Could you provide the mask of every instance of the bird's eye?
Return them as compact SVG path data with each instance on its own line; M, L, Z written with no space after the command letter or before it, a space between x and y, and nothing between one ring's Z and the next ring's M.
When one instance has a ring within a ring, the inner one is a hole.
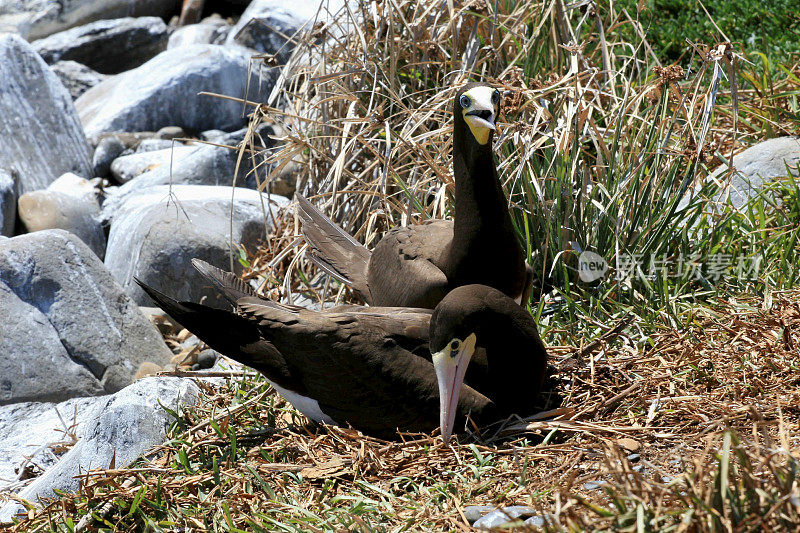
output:
M499 104L499 103L501 99L501 95L500 91L496 89L493 93L491 99L492 99L492 103L495 105Z
M460 349L461 343L459 340L452 340L450 344L450 348L451 352L456 352Z
M462 95L460 98L459 102L463 109L464 108L469 108L471 104L471 102L470 98L466 95Z

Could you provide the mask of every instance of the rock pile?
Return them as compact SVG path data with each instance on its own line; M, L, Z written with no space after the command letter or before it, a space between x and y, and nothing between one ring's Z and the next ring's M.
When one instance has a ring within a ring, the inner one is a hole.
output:
M271 92L277 69L260 67L253 56L261 52L289 54L292 44L279 34L296 32L316 9L317 2L232 4L233 18L181 12L179 0L20 0L0 3L0 234L0 351L7 361L0 376L0 489L33 500L76 488L74 475L91 467L122 466L162 440L171 418L158 402L174 410L197 401L197 386L179 378L139 378L180 363L189 369L213 366L219 354L196 345L197 338L184 339L175 356L155 326L164 313L138 307L153 305L133 281L134 275L181 298L199 300L210 295L197 280L189 259L197 257L227 269L242 247L255 251L287 199L254 191L265 171L266 150L237 164L237 147L248 135L245 100L260 101ZM79 411L68 433L77 439L58 447L72 451L54 454L49 445L65 439L64 419ZM270 16L277 32L252 31L252 18ZM294 183L290 170L281 176L281 191L290 196ZM8 521L21 507L12 503L0 510L0 522ZM258 136L269 144L276 131L264 125ZM32 483L19 472L45 471ZM189 349L193 358L187 362L182 354Z

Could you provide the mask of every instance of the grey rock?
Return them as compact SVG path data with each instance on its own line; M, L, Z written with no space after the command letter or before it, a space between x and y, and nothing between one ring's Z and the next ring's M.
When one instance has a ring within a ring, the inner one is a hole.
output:
M54 328L69 357L91 373L99 382L105 392L114 392L130 384L141 362L150 361L163 366L170 361L171 354L158 332L147 320L93 252L77 237L62 230L47 230L0 241L0 280L22 301L36 308Z
M231 29L226 42L230 44L236 43L264 53L277 54L279 63L285 63L294 48L288 44L285 36L291 37L299 28L312 29L310 24L303 26L317 16L321 3L315 0L296 0L292 2L287 2L283 0L253 0L248 6L235 26ZM324 4L327 9L333 13L340 9L345 3L341 0L332 0Z
M87 66L102 74L114 74L126 71L139 66L166 49L168 37L167 27L163 20L157 17L128 17L109 20L102 20L60 32L33 42L32 46L49 65L61 60L72 60Z
M17 181L11 173L0 168L0 236L12 237L14 234L16 217L17 189Z
M180 10L180 0L5 0L0 2L0 31L18 33L28 40L40 39L52 34L99 20L127 17L157 16L164 17Z
M248 65L251 53L240 47L209 45L193 45L165 51L136 69L111 77L83 94L75 104L89 138L94 138L105 132L118 131L142 131L157 130L165 126L179 126L191 132L212 129L232 130L244 126L242 103L208 96L197 96L201 91L254 100L265 98L272 85L271 81L259 73L259 69L252 69L248 86Z
M173 184L218 185L232 186L238 158L238 152L222 146L198 144L178 161L173 160L172 165L164 165L142 174L121 186L117 194L107 199L103 208L102 220L109 220L117 206L139 191L158 185ZM263 179L270 170L263 163L265 156L258 155L254 158L247 157L242 161L235 185L255 188L256 184L255 173L251 173L253 160L260 166L259 179ZM220 144L230 146L237 146L244 137L246 130L241 130L224 136L216 141ZM271 130L268 126L262 132L261 137L268 142Z
M3 326L0 330L0 349L7 357L0 380L0 405L29 401L61 401L72 397L104 394L104 388L89 370L71 358L54 327L40 310L19 298L4 282L0 280L0 307L3 311ZM12 242L17 239L0 240L0 253Z
M139 154L147 152L152 152L162 150L169 150L175 147L185 146L182 143L164 139L155 138L153 139L148 139L142 140L136 148L134 153Z
M552 526L558 524L558 520L553 514L547 514L543 516L534 516L527 518L524 522L524 524L529 526L542 528L549 525Z
M215 365L219 355L217 352L211 349L207 349L200 352L197 357L197 364L200 369L210 369Z
M219 23L202 22L177 28L169 37L167 48L170 49L198 44L219 44L223 42L230 31L231 27L219 19Z
M51 65L52 70L58 77L64 86L68 91L73 100L75 100L88 90L106 79L107 75L101 74L78 62L65 60L66 61L59 61Z
M157 139L168 140L179 138L183 138L187 137L187 133L181 128L176 126L168 126L162 128L156 132Z
M104 257L106 241L105 235L99 220L100 206L98 200L99 191L87 180L73 174L66 174L53 182L47 189L29 192L20 197L18 203L19 217L28 232L33 232L51 229L63 229L75 235L91 248L100 259Z
M130 149L130 153L133 153L143 141L155 139L155 132L147 131L143 131L141 132L114 132L101 134L93 138L93 143L96 147L104 139L112 138L122 143L126 151Z
M733 165L736 171L731 178L730 187L730 200L735 207L741 208L753 197L757 195L765 184L779 178L791 175L798 176L798 166L800 162L800 137L781 137L764 141L747 149L733 157ZM712 172L711 178L724 180L728 168L726 164Z
M180 344L182 350L183 349L192 348L197 345L201 342L198 337L194 335L190 335L189 337Z
M110 176L110 168L112 163L126 148L122 141L115 137L107 137L100 140L95 150L92 162L95 176L106 178Z
M24 193L47 187L56 178L67 172L74 172L80 175L89 175L91 171L90 150L70 96L56 76L30 46L18 36L10 34L0 34L0 125L0 167L15 172L18 177L19 192Z
M600 489L608 484L605 480L598 480L596 481L590 481L586 482L583 486L584 490L596 490Z
M520 518L525 518L536 515L537 512L535 508L527 506L508 506L490 512L473 523L473 527L481 529L489 529L498 527L502 525Z
M56 464L19 493L20 497L30 501L38 501L56 496L55 490L74 492L79 488L80 475L92 469L109 468L113 463L117 468L126 466L153 447L164 442L167 431L174 419L163 407L178 411L185 406L195 406L199 398L199 388L192 380L166 377L151 377L140 380L113 395L94 399L90 402L80 403L81 422L76 432L79 441ZM0 509L0 522L8 522L24 508L14 501ZM55 407L69 417L79 402L72 402L76 405L60 405ZM44 432L36 436L37 440L53 438L52 432ZM44 405L45 412L54 409L53 405ZM15 433L23 428L14 427ZM55 421L49 417L50 424Z
M222 268L230 269L231 240L234 245L241 244L253 251L258 242L264 239L278 208L287 205L288 200L273 195L271 207L265 195L249 189L207 186L176 185L153 187L130 197L116 208L110 231L105 263L107 267L138 304L149 306L153 304L146 295L133 281L134 275L151 286L181 300L199 301L206 296L208 305L222 306L216 291L212 290L191 264L191 259L197 257ZM231 239L231 194L235 193L233 213L233 234ZM234 260L234 269L240 273L241 265Z
M117 182L123 184L146 172L151 171L165 165L168 171L171 162L173 167L186 157L194 152L195 148L176 143L176 147L152 151L147 151L124 156L117 158L111 165L111 174ZM164 141L171 145L172 141Z
M205 141L216 142L220 139L226 135L226 132L219 130L206 130L208 131L201 132L199 138Z
M69 435L80 431L83 415L99 399L94 397L71 398L61 403L39 402L23 402L0 406L0 492L15 492L18 487L29 482L16 480L20 477L17 472L23 465L31 464L43 470L53 466L64 453L59 451L57 445L62 443L69 444L75 441ZM78 427L70 428L74 424ZM54 374L59 374L53 369Z
M496 509L496 506L490 505L472 505L470 506L465 506L464 511L463 509L464 516L470 524L472 524L486 514Z

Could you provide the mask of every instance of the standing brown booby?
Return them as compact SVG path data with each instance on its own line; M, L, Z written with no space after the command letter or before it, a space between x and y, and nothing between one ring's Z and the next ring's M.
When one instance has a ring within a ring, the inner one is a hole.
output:
M492 141L501 97L499 91L485 84L471 83L457 92L453 105L453 168L455 184L455 212L453 221L439 220L390 230L371 252L317 210L304 198L298 195L299 214L303 223L303 233L311 249L310 257L320 268L349 285L370 305L434 308L452 288L468 284L481 284L493 287L519 302L527 300L531 288L532 270L528 267L514 228L492 154Z
M161 308L215 350L261 372L281 395L313 421L348 424L368 434L389 439L398 431L430 431L439 425L446 440L455 428L463 428L466 415L479 423L493 422L513 413L525 416L532 413L545 373L547 355L532 317L526 310L495 289L477 285L462 286L449 293L434 310L353 306L316 311L280 304L254 296L251 289L231 275L195 259L195 264L235 306L235 311L217 309L190 302L178 302L136 280Z

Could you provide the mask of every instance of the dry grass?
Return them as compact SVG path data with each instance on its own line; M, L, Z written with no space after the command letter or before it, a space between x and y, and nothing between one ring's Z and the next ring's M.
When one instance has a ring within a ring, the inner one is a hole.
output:
M269 101L254 107L253 124L267 119L280 125L282 142L259 177L264 189L290 164L298 166L298 191L313 197L323 210L369 247L387 228L451 215L453 185L450 153L451 99L459 84L469 80L486 80L505 90L495 151L517 231L546 290L552 285L560 297L590 302L580 311L605 323L616 315L610 300L642 308L639 314L658 313L698 284L686 277L653 284L640 278L629 288L610 283L588 289L576 283L575 263L580 250L594 250L613 266L622 253L674 258L697 252L779 257L786 245L784 229L768 227L765 235L758 212L743 214L727 205L710 210L708 202L727 186L728 174L720 181L705 183L709 169L728 159L737 148L771 133L797 130L796 123L784 121L798 113L799 68L795 65L784 78L768 83L733 45L692 43L691 71L659 63L634 17L623 9L597 11L586 3L538 2L422 2L410 1L360 3L352 10L329 14L322 11L312 33L298 38L297 50L285 67ZM320 290L320 281L302 260L302 245L295 245L283 262L304 275L282 270L283 295L293 288ZM771 287L790 286L800 275L797 269L780 260ZM677 203L687 190L704 182L703 190L687 207ZM622 26L641 36L638 42L621 42ZM265 286L274 287L273 264L262 277ZM288 223L285 244L296 238L297 228ZM545 291L534 294L533 304L545 300ZM670 308L668 314L680 315L683 309Z

